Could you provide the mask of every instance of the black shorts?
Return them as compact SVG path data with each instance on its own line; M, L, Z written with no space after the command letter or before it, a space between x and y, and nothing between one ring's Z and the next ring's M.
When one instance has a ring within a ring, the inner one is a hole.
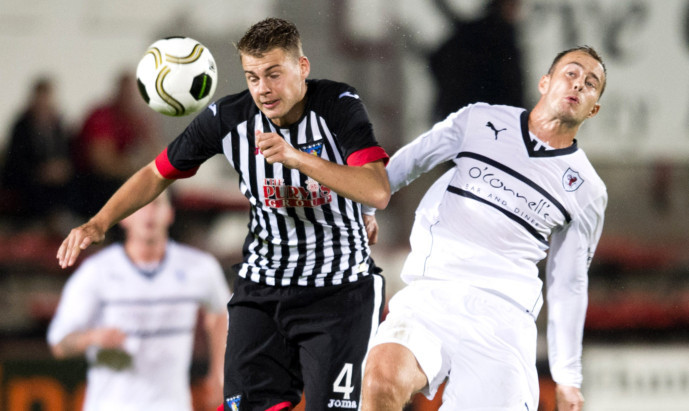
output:
M287 410L299 403L303 392L306 399L306 411L359 409L363 363L369 342L378 326L384 304L384 283L382 275L372 274L352 283L323 287L302 287L298 286L280 287L268 286L237 278L233 296L228 304L229 324L225 361L224 409L228 411Z

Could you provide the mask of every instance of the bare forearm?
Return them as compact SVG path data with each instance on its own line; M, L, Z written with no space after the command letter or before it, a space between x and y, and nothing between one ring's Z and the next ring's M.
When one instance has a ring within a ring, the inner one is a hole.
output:
M53 355L57 358L65 358L83 355L87 348L92 344L92 340L90 331L83 331L79 332L74 332L68 335L57 344L52 346L51 348Z
M64 337L60 342L50 347L55 358L66 358L76 356L83 355L90 346L94 346L112 349L121 348L127 335L117 328L106 327L104 328L97 328L73 332Z
M340 195L360 203L379 209L384 209L388 204L390 197L390 188L385 168L382 161L378 161L360 166L349 166L337 164L306 153L300 153L298 167L299 171L311 177Z
M63 242L58 250L57 257L60 266L64 268L74 265L81 252L92 244L103 240L108 229L129 215L154 199L174 181L165 179L158 172L155 165L152 161L136 173L114 194L97 214L86 223L72 230Z
M103 208L90 220L104 231L106 231L114 225L154 199L168 187L175 180L169 180L164 178L158 174L155 164L152 162L137 172L122 185L113 195L103 207Z
M341 165L306 153L296 149L290 145L280 136L274 133L262 133L256 130L256 146L269 164L281 163L288 168L296 169L334 191L339 195L360 203L379 209L385 209L390 197L390 187L382 159L359 166L353 166Z
M204 323L208 337L209 351L209 363L208 376L214 378L219 378L220 385L222 382L223 370L228 321L226 313L206 313Z

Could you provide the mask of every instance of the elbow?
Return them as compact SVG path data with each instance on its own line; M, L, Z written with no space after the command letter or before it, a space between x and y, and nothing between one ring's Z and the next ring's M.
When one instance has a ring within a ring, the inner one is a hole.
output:
M387 207L388 203L389 205L390 195L386 195L388 196L383 196L378 200L376 202L373 206L377 209L379 210L383 210Z
M385 189L377 190L372 197L370 203L366 204L378 210L382 210L386 208L389 203L391 197L389 185Z

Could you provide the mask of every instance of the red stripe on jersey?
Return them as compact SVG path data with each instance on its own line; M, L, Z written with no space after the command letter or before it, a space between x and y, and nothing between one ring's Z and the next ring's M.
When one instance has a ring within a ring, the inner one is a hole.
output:
M266 409L266 411L274 411L289 410L293 409L290 402L283 402L281 403L280 403L270 407L271 408Z
M187 178L195 175L199 167L198 166L188 170L183 171L175 168L170 162L167 153L167 148L166 148L156 157L155 162L157 169L164 178L169 179L174 179Z
M371 147L359 150L351 154L347 159L347 164L350 166L359 166L379 160L383 160L386 166L389 160L389 156L384 150L384 149L378 146L373 146L375 147Z

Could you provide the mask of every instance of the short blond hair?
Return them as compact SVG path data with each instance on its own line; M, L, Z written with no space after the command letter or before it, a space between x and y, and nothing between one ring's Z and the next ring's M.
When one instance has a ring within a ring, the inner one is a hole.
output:
M251 26L236 45L241 57L243 55L247 55L260 58L266 53L276 48L282 49L295 58L299 58L303 55L302 44L299 32L295 25L287 20L276 18L267 18Z

